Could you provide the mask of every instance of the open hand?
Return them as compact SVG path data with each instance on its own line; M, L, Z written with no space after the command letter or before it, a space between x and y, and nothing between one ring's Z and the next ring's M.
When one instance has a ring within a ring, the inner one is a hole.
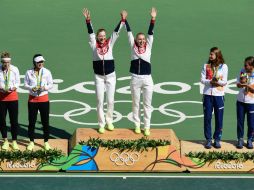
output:
M157 15L157 12L156 8L152 7L150 14L151 14L152 19L155 19Z
M126 10L122 10L120 14L123 20L124 19L125 20L126 19L128 14Z
M83 9L83 14L87 20L90 20L90 11L86 8Z

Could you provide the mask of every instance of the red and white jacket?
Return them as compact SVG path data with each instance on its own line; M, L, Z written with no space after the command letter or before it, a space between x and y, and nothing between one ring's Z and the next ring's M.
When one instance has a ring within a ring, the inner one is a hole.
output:
M121 20L111 35L109 39L108 38L104 44L99 44L96 40L96 36L93 30L93 28L90 20L86 20L87 27L89 35L89 44L92 50L93 54L93 69L95 74L102 75L107 75L115 71L114 59L113 54L113 47L115 43L119 36L119 34L121 29L124 24L124 20Z
M7 76L8 83L9 83L7 88L10 89L14 88L12 87L18 88L20 84L20 76L18 68L13 65L10 65L9 70L9 71L7 70L3 71L2 66L3 65L0 65L0 88L5 89L6 87L5 76ZM14 101L18 100L18 94L16 90L10 93L0 92L0 101ZM10 78L8 80L8 72L10 72L9 75Z
M36 74L34 68L31 69L26 72L24 80L24 87L29 90L29 102L45 102L49 101L48 95L48 91L53 87L53 79L50 71L44 67L40 69L38 77ZM43 86L45 90L40 92L40 93L32 91L33 88L38 86L38 82L42 88Z
M131 47L131 61L130 72L135 75L150 75L151 73L151 56L153 41L153 30L155 22L155 20L151 20L150 23L148 31L148 35L147 35L145 47L141 48L140 48L136 45L134 37L129 25L127 21L125 21L126 27L128 33L128 37L129 43Z

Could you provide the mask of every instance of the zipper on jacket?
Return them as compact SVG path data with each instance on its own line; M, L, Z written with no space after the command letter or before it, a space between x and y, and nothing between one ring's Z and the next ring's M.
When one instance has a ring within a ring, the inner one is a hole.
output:
M105 75L105 67L104 58L104 54L103 56L103 75Z
M140 74L140 57L139 59L139 63L138 74Z

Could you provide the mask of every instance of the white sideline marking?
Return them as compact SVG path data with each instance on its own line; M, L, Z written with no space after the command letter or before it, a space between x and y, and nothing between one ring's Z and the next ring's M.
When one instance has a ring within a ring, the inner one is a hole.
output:
M147 175L142 176L126 175L128 176L112 175L84 175L86 174L82 175L78 174L79 175L46 175L32 174L26 175L22 174L18 175L13 175L3 174L5 175L0 174L0 178L3 177L10 177L8 178L17 177L26 178L30 177L34 177L39 178L37 177L46 178L51 177L60 178L64 178L62 177L69 178L121 178L125 179L130 178L204 178L204 179L209 178L213 178L230 179L253 179L254 177L254 176L145 176Z

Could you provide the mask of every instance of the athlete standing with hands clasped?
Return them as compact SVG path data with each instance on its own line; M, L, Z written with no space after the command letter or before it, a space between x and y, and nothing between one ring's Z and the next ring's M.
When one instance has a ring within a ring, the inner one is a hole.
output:
M41 121L43 127L44 139L44 149L47 150L51 149L51 148L48 142L49 136L49 128L50 130L49 121L50 104L49 101L48 92L53 86L53 81L52 76L50 71L44 67L45 58L40 54L35 54L33 58L33 68L29 69L26 73L24 81L24 86L29 90L28 109L28 120L29 118L28 135L30 139L29 144L26 149L32 151L34 147L34 135L35 125L37 118L38 111L40 111Z
M237 148L242 149L244 143L243 139L244 135L244 125L245 115L247 115L247 123L248 127L247 138L247 143L246 147L249 149L253 149L252 138L253 140L254 132L254 57L250 56L245 59L244 64L244 68L242 68L238 77L237 78L237 87L239 88L239 92L237 96L237 101L236 105L237 111L237 136L238 140L237 144Z
M140 101L141 91L143 94L144 120L144 135L149 137L150 133L150 123L152 111L152 107L151 102L152 102L153 86L153 80L151 74L151 53L153 42L153 31L156 15L157 17L157 10L154 8L152 8L150 13L152 18L151 18L147 39L144 33L137 33L135 40L129 25L127 21L125 23L128 34L128 38L131 48L131 63L130 70L132 78L130 83L132 96L132 104L133 118L135 126L135 133L139 134L141 131L140 126L141 122L140 117Z
M114 130L113 121L114 101L114 97L116 81L115 67L114 63L113 52L113 47L116 41L119 36L119 33L124 23L127 16L127 12L122 10L121 15L121 20L113 32L109 39L106 38L106 29L99 29L95 35L91 22L90 11L86 7L83 11L83 14L86 19L86 22L89 35L89 44L92 50L93 54L93 68L95 76L95 81L97 101L97 110L99 129L99 133L104 133L106 124L107 124L107 129L111 131ZM107 105L107 109L106 118L105 118L103 109L104 105L104 93L106 89Z
M213 110L214 110L215 120L215 130L213 135L214 141L214 148L221 148L220 142L221 140L223 124L224 104L224 93L225 95L224 87L227 83L228 73L228 66L224 63L224 59L220 49L216 47L212 47L210 51L208 62L204 64L201 73L201 83L204 84L203 97L203 101L204 123L204 133L206 140L205 148L210 149L212 146L212 128L211 123Z
M18 121L18 96L17 89L20 84L20 77L18 68L11 64L11 57L9 53L4 51L1 55L0 75L0 128L4 142L2 146L3 151L4 150L8 150L9 148L9 143L7 137L7 133L6 118L7 112L8 110L11 125L12 143L12 148L15 150L19 150L19 148L16 139L17 141L17 135L19 126Z

